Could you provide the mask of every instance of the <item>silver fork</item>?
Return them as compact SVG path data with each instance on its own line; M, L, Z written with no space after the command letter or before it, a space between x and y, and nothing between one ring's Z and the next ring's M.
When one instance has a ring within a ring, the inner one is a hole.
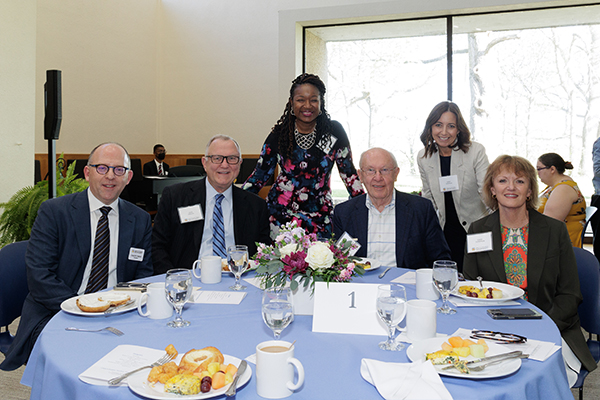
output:
M171 354L171 355L167 353L159 359L153 363L149 365L141 367L132 371L126 373L118 377L112 379L108 381L109 385L116 385L129 376L141 370L148 368L152 368L163 365L171 361L175 356L175 354Z
M68 327L64 330L71 331L91 332L95 332L108 331L118 336L121 336L125 334L121 331L113 327L108 327L100 329L94 330L87 329L83 329L72 327Z

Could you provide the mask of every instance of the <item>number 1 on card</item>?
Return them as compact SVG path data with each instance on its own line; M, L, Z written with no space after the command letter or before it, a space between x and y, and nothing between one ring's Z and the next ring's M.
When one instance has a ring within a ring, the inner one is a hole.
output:
M355 303L355 293L354 291L350 293L347 295L351 297L351 304L349 308L356 308Z

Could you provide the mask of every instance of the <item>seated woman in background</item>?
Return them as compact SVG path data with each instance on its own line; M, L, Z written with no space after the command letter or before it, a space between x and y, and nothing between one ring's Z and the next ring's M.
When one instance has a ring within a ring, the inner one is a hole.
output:
M469 234L492 232L492 250L472 253L465 251L464 274L467 279L475 280L479 275L485 280L506 283L522 288L528 301L543 310L557 325L563 339L563 352L570 386L574 384L581 365L591 372L597 366L587 346L580 327L578 307L582 300L575 257L567 229L563 223L539 213L535 209L538 198L538 187L535 169L525 158L504 155L497 158L489 167L484 180L484 198L487 205L494 213L471 224Z
M541 181L547 185L541 195L541 203L537 211L543 214L565 222L571 239L572 245L578 247L582 246L581 240L586 218L586 203L584 198L575 181L571 177L564 175L565 169L573 169L573 165L569 162L565 162L561 156L555 153L546 153L539 157L537 164L537 170Z

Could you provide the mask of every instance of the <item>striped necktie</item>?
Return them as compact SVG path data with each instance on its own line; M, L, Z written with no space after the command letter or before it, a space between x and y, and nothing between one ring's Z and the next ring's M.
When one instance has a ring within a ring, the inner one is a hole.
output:
M103 213L99 219L96 231L94 246L92 265L91 271L85 293L93 293L106 288L108 284L109 257L110 243L110 235L108 219L108 213L112 210L111 207L105 206L99 210Z
M158 174L159 176L163 175L162 168L162 164L159 164L158 167Z
M213 254L222 258L227 258L225 242L224 223L223 215L221 203L224 198L224 195L219 193L215 197L215 204L213 214Z

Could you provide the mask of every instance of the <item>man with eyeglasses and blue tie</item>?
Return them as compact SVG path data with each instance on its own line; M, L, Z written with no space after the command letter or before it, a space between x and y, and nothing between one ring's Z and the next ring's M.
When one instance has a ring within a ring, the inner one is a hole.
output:
M151 223L149 215L138 207L118 197L133 176L127 151L118 143L105 143L98 146L91 152L84 170L85 179L89 182L89 188L83 192L67 195L46 201L40 207L33 226L26 253L26 259L29 293L25 301L16 337L8 351L0 369L13 370L27 362L34 344L45 325L61 308L61 303L69 298L110 288L118 283L152 276L151 253Z
M226 259L228 247L234 245L247 245L250 257L256 253L256 242L270 244L269 218L266 203L263 199L254 194L243 190L233 185L239 173L242 160L239 144L232 138L225 135L217 135L209 140L202 162L207 174L205 179L168 186L164 189L154 222L152 241L154 273L161 274L172 268L184 268L191 269L194 261L206 256L216 255Z
M334 210L333 223L335 237L340 238L346 231L352 238L356 238L361 246L355 256L378 260L386 267L401 267L410 269L431 268L434 260L450 259L450 252L431 201L418 196L400 192L393 187L399 173L399 168L393 153L381 148L372 148L361 155L358 173L367 193L337 205Z

